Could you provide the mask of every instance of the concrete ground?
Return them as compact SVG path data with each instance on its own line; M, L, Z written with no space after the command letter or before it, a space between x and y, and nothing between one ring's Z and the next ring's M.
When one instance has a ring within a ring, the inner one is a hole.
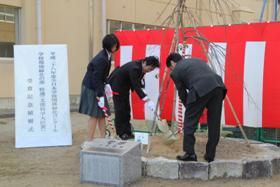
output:
M14 118L0 118L0 187L59 187L76 187L99 186L92 184L80 184L79 177L79 157L80 145L84 140L86 136L87 122L87 117L76 113L71 113L71 117L73 138L73 146L63 147L17 149L14 148L14 137L15 132L14 125L15 123ZM138 187L142 186L153 187L167 187L171 186L176 187L182 186L199 187L216 187L220 186L227 187L280 187L280 175L270 178L266 178L251 180L237 180L233 179L227 180L201 181L186 180L176 181L169 181L160 179L148 178L143 178L130 186Z

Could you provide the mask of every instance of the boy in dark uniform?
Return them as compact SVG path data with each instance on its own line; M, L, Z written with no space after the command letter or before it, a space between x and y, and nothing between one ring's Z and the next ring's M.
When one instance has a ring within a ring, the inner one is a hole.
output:
M110 76L109 81L109 85L110 83L113 92L119 93L113 95L114 106L115 110L115 122L116 132L119 137L124 140L130 139L134 137L132 133L130 120L131 116L131 110L129 98L130 90L135 91L140 98L146 103L148 107L152 112L155 110L155 106L153 102L149 99L143 88L144 85L141 83L145 74L152 71L156 68L159 68L159 62L157 58L153 56L151 56L144 59L130 62L114 70Z

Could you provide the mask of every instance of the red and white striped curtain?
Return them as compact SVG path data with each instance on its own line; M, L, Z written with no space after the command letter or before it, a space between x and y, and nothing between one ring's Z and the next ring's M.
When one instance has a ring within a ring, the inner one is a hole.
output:
M201 47L201 42L191 36L196 36L194 29L190 28L184 30L188 38L183 42L180 35L180 43L184 43L184 53L193 57L201 58L207 61L207 55L213 69L222 76L228 89L228 95L231 101L239 119L244 126L254 127L275 128L280 128L280 28L280 23L258 23L254 24L249 24L225 26L203 27L197 28L201 35L212 43L205 43L205 48ZM164 30L130 31L121 31L116 33L121 43L120 49L116 55L115 62L115 66L120 66L132 60L140 59L146 56L154 55L159 57L161 64L160 69L146 75L146 90L151 99L156 102L159 92L159 86L162 79L165 66L165 60L170 49L174 32L173 28ZM135 93L131 93L132 115L134 119L152 119L153 115ZM171 120L172 114L174 91L173 83L169 85L166 100L161 118ZM225 101L222 114L222 123L229 125L237 125L227 101ZM181 110L179 103L179 99L176 99L176 113L177 121Z

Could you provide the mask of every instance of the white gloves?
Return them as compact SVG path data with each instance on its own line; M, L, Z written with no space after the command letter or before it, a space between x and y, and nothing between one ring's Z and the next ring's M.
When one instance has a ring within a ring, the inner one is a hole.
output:
M113 92L111 88L110 84L106 84L104 88L106 97L109 98L111 98L113 96Z
M150 100L146 102L148 108L153 112L155 111L155 105L153 101Z
M142 99L145 103L146 102L150 100L148 97L148 96L146 96Z
M147 96L147 94L146 90L142 88L142 90ZM146 95L145 99L147 97Z
M144 101L150 111L151 110L153 113L155 110L155 105L153 101L147 96L145 96L142 100Z
M103 96L99 98L98 103L98 105L102 110L105 106L105 100L104 96Z

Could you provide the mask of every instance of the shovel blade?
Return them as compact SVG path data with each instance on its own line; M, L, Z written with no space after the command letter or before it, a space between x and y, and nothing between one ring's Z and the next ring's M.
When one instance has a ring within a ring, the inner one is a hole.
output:
M161 132L166 133L169 131L169 127L167 121L165 120L157 120L157 124L158 128Z
M174 143L177 139L177 137L173 134L171 130L167 131L165 134L164 132L162 139L163 137L163 143L166 145L170 145Z

